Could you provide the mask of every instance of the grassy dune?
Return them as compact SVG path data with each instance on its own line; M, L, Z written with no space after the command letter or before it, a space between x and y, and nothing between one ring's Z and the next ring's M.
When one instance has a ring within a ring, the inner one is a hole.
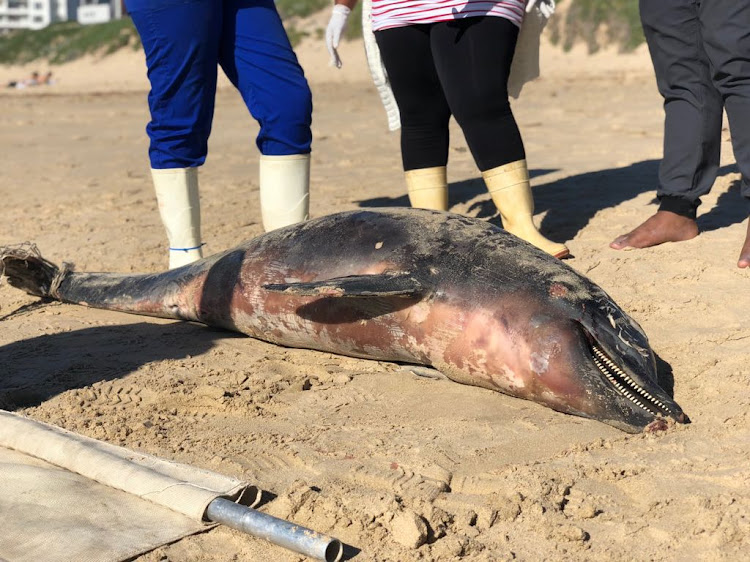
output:
M93 25L81 25L75 22L65 22L53 24L39 31L20 30L0 36L0 65L23 64L43 59L51 64L62 64L89 54L105 55L122 48L140 48L140 42L131 20L127 17L122 20ZM638 0L558 0L561 8L559 15L551 19L549 29L553 41L567 49L579 42L584 42L592 53L604 46L614 44L624 51L631 50L644 41L638 15ZM301 39L311 34L310 30L300 30L298 26L299 21L321 10L329 10L330 0L277 0L277 5L293 45L298 44ZM351 15L346 37L351 39L361 36L361 3ZM312 33L318 38L323 37L324 29L315 29Z
M560 7L561 17L552 17L549 25L552 41L567 50L580 41L587 45L590 52L595 52L605 46L615 45L623 51L632 50L645 41L639 20L638 0L557 0Z
M74 60L88 54L96 54L106 55L125 47L140 48L140 41L129 17L120 20L94 25L81 25L76 22L65 22L55 23L41 30L19 30L0 36L0 64L23 64L39 60L45 60L52 64L60 64Z

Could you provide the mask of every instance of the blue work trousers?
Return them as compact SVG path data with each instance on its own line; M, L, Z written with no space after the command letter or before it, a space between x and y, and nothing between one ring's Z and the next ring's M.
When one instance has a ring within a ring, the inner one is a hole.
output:
M273 0L126 0L126 5L143 43L151 88L148 99L151 116L147 129L150 142L149 154L152 168L158 169L200 166L205 161L214 110L218 64L239 91L251 114L261 125L256 144L263 155L305 154L310 152L312 103L310 89L283 27Z

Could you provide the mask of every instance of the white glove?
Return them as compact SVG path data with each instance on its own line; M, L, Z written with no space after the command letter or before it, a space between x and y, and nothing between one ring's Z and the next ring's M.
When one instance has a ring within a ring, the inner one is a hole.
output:
M342 33L346 27L349 15L351 11L348 7L342 4L334 4L330 19L326 31L326 45L331 58L331 65L341 69L342 63L337 51Z
M528 0L526 7L526 13L530 13L532 9L536 6L539 11L544 17L548 19L554 14L556 6L555 0Z

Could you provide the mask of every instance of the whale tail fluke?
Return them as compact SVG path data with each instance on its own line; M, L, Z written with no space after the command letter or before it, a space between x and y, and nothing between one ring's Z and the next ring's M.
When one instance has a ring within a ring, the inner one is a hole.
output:
M23 243L9 246L0 246L0 278L5 277L10 285L32 295L44 298L56 298L56 290L63 275L71 267L64 263L62 269L56 265L43 258L36 245L31 243Z

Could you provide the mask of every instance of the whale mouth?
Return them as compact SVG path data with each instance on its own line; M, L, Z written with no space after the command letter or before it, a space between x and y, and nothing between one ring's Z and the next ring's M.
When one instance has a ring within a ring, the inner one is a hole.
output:
M626 373L598 346L594 342L590 342L592 359L594 363L601 373L623 397L639 408L655 416L662 416L675 417L671 408L658 398L651 394Z

